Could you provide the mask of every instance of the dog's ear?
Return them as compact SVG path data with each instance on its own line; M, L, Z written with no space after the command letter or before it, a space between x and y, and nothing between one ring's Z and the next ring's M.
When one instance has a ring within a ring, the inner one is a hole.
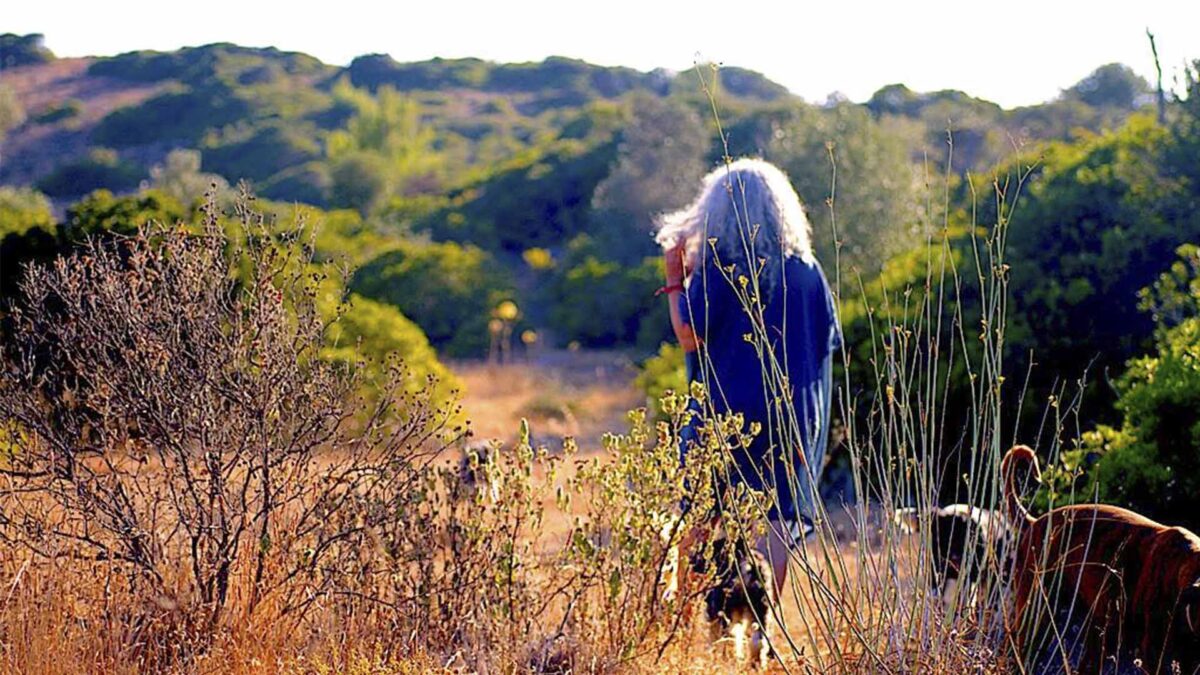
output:
M1179 597L1177 615L1181 615L1184 623L1192 634L1200 636L1200 579L1184 588Z

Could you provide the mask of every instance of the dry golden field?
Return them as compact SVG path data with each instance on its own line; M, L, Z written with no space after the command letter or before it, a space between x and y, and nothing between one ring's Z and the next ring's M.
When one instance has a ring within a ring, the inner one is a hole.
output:
M189 657L186 664L154 661L153 651L138 642L153 634L187 635L188 626L170 626L181 618L176 605L188 602L184 569L176 583L181 597L146 598L130 589L118 566L103 562L61 561L50 565L17 555L0 560L0 667L4 672L32 674L170 672L223 673L312 673L517 672L534 669L557 673L555 660L532 667L527 653L541 649L542 634L519 635L513 653L488 661L469 654L400 653L386 647L385 623L362 606L350 611L333 601L316 608L300 620L268 605L244 612L251 585L245 565L232 583L230 609L211 645ZM865 531L856 524L872 518L838 510L830 514L829 532L795 561L783 601L780 659L769 667L778 672L959 672L955 666L973 661L969 638L962 647L921 655L922 642L932 644L947 636L936 624L941 604L912 591L911 574L912 538L891 542L891 554L863 554L860 546L885 551L882 531ZM601 434L627 429L626 411L644 404L632 384L634 368L617 354L554 352L513 364L459 364L455 371L464 384L464 406L477 436L512 443L524 417L536 442L557 449L566 435L579 439L578 461L609 461L600 443ZM569 653L572 672L729 672L738 669L723 645L711 646L697 610L688 619L673 622L671 643L659 652L653 640L617 664L599 660L589 647L561 637L548 647L551 656ZM579 502L557 509L549 496L542 501L546 510L536 535L540 555L562 546L589 505ZM548 602L536 626L554 625L545 619L562 613L562 603ZM880 645L879 657L865 655L862 642ZM554 475L560 483L575 474L569 465ZM543 482L547 476L538 470L533 480ZM887 630L905 631L903 636L887 636Z

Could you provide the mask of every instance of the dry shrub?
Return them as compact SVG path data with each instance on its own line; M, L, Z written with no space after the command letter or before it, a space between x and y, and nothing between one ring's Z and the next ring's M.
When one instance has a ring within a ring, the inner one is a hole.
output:
M657 663L671 645L691 638L690 607L713 579L695 579L678 546L683 539L695 540L683 555L701 554L707 538L692 538L691 533L710 532L719 483L713 479L723 472L726 457L735 444L747 441L739 415L721 415L694 420L706 392L696 383L689 394L668 391L661 400L662 419L654 420L642 409L629 414L630 432L605 436L605 453L582 464L570 485L572 494L582 501L583 513L577 516L565 554L568 567L578 574L580 582L568 602L571 612L563 626L580 642L587 641L592 662L609 666ZM750 501L745 494L721 494L723 515L730 526L744 521L734 515ZM696 434L691 443L687 462L680 463L679 450L684 429L694 422Z
M199 227L150 225L135 235L87 242L77 253L29 272L4 348L0 411L6 429L0 473L0 669L60 673L67 665L90 672L243 672L378 669L397 672L435 666L482 672L545 671L608 672L636 663L651 663L688 632L679 622L682 598L664 599L674 545L707 513L724 435L735 434L732 417L705 429L705 449L685 466L678 462L679 433L691 416L686 396L669 396L667 420L651 428L644 413L634 414L631 433L609 437L604 460L575 461L573 442L557 452L531 446L527 427L516 445L475 456L464 472L446 450L468 433L452 425L459 411L430 403L435 382L413 389L401 365L393 365L388 386L363 393L362 369L320 358L331 325L316 308L325 275L296 233L280 235L242 201L231 220L219 214L210 199ZM546 526L551 516L570 523L565 532ZM695 508L678 513L686 494Z
M436 438L446 430L452 411L431 409L422 395L405 394L402 369L394 369L391 384L370 408L363 408L357 371L319 358L328 327L314 303L324 276L296 237L271 237L262 217L240 202L231 235L210 198L200 231L154 224L132 237L87 242L77 253L31 271L23 284L24 302L13 311L0 388L0 416L21 429L5 460L0 487L0 534L6 547L46 560L106 563L122 589L140 598L120 620L141 660L160 653L170 660L201 652L224 621L239 574L243 583L239 612L250 617L269 597L282 614L295 611L328 590L319 571L334 544L362 526L351 521L332 528L333 516L350 501L420 480L415 469L436 453Z

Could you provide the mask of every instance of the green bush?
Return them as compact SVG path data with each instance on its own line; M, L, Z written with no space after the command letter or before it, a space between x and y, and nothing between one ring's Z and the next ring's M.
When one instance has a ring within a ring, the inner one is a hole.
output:
M81 102L76 99L69 99L60 103L54 103L42 110L32 117L32 122L36 124L53 124L62 121L75 118L82 112L83 107Z
M314 161L285 169L273 175L265 181L257 185L258 193L267 198L301 203L321 207L327 206L332 185L332 180L328 166L324 162Z
M12 234L21 235L32 229L41 229L53 233L55 229L55 222L49 200L42 194L32 189L0 186L0 238Z
M666 300L654 294L663 282L662 259L655 257L645 258L639 264L629 265L607 258L587 235L580 235L570 242L566 256L548 285L547 293L550 304L550 320L553 327L564 340L577 341L588 347L636 346L651 352L668 336L670 329Z
M225 43L217 43L198 47L183 48L173 52L135 51L97 60L90 66L87 74L143 82L152 82L173 79L192 84L207 82L219 77L231 81L244 80L247 73L257 73L265 65L275 66L284 73L299 75L318 74L329 68L313 57L301 53L281 51L275 48L254 48Z
M1123 505L1165 522L1200 529L1200 417L1196 414L1200 407L1200 316L1194 311L1200 303L1200 254L1195 246L1180 248L1192 278L1180 288L1175 270L1164 274L1156 290L1145 294L1153 300L1143 306L1160 306L1164 300L1173 308L1188 308L1191 315L1172 326L1167 312L1158 313L1160 324L1153 353L1130 360L1127 371L1115 382L1119 397L1115 406L1122 418L1117 426L1102 425L1084 435L1078 448L1064 454L1062 464L1049 472L1049 498L1059 501L1100 501ZM1164 295L1163 288L1171 288L1187 297Z
M51 210L51 205L44 195L27 188L0 187L0 300L14 297L25 263L48 260L56 252L58 244L57 226Z
M95 142L113 147L123 148L165 141L197 146L207 130L234 123L250 115L252 109L247 102L238 98L230 88L219 83L215 83L183 91L173 91L161 94L138 105L115 110L100 121L92 133Z
M13 129L23 124L26 118L26 112L14 91L9 86L0 86L0 140L2 140L9 130Z
M247 133L245 138L232 139L207 147L204 151L204 170L220 174L232 182L244 179L260 183L283 171L302 165L321 157L321 147L313 138L317 132L311 124L282 123L271 123Z
M146 176L146 171L143 167L131 162L120 159L116 153L105 149L93 149L86 158L62 165L36 183L38 189L50 196L56 198L80 196L99 189L104 189L120 192L135 189Z
M38 33L23 35L7 33L0 35L0 71L10 68L47 62L52 60L56 57L44 44L44 36Z
M365 215L372 213L380 206L390 190L388 164L383 157L370 153L358 151L345 155L333 162L330 174L331 181L330 202L333 207L353 209Z
M512 297L512 283L487 252L470 245L463 246L453 243L423 243L406 241L367 263L353 275L350 289L366 297L393 305L423 329L435 347L452 357L478 356L486 353L489 345L488 322L493 308L501 301Z
M606 139L597 142L561 141L524 153L492 170L463 188L450 191L449 196L452 205L422 220L417 227L429 231L435 239L470 242L492 251L502 250L519 253L529 248L558 246L587 229L591 222L591 204L596 188L608 174L617 150L616 142Z
M215 189L218 193L225 192L230 187L222 176L201 171L202 162L201 153L195 150L177 149L168 153L162 164L152 166L150 173L152 187L170 196L182 204L192 204L203 198L210 189Z
M643 361L635 381L635 386L646 395L648 410L659 410L658 403L670 392L679 393L688 392L683 348L673 342L663 342L656 354Z
M1029 385L1032 401L1044 402L1058 381L1073 381L1090 371L1082 410L1096 421L1111 423L1112 390L1099 381L1105 372L1118 370L1129 359L1151 348L1154 325L1151 315L1138 311L1138 292L1152 283L1180 244L1200 240L1200 218L1194 206L1200 184L1171 158L1182 142L1148 116L1137 115L1120 130L1047 147L1036 169L1024 183L1007 237L1007 260L1012 264L1008 355L1015 372L1024 372L1030 354L1047 367L1033 369Z
M371 300L356 294L350 294L347 308L338 321L330 325L327 336L329 346L322 352L325 358L352 364L362 362L368 370L364 378L366 386L376 388L387 382L387 369L390 358L399 357L412 376L405 381L411 394L421 393L430 378L436 378L437 386L431 392L437 405L446 405L459 383L440 361L422 330L393 306Z
M78 242L87 237L109 233L132 234L148 222L153 221L169 226L188 217L187 210L177 200L162 192L151 190L135 195L117 197L107 190L96 190L68 209L65 236L69 241Z

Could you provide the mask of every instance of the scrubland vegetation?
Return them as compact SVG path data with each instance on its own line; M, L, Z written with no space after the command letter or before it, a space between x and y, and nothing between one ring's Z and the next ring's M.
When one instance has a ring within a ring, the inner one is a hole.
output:
M818 255L836 289L846 345L838 364L832 475L851 485L848 504L830 500L815 539L795 557L783 604L776 669L801 672L987 672L1055 662L1052 648L1021 655L1005 650L1000 574L989 575L978 598L931 596L928 528L906 536L889 518L896 507L960 501L994 507L999 453L1015 441L1033 444L1050 463L1036 506L1095 500L1131 506L1165 522L1199 528L1193 496L1200 457L1200 260L1200 84L1189 69L1184 93L1156 110L1151 88L1122 65L1107 65L1043 105L1008 111L959 91L920 93L892 84L861 105L836 98L807 104L758 74L734 69L642 73L553 58L538 64L494 64L470 59L401 64L375 54L338 69L301 54L224 45L60 63L34 38L0 36L0 293L4 297L0 428L0 669L13 672L708 672L733 666L696 630L688 593L667 594L672 546L699 527L723 453L746 432L736 417L707 417L697 459L681 467L676 454L689 403L705 396L683 383L682 353L670 344L650 218L687 200L703 172L730 157L758 154L786 169L808 206ZM519 425L482 461L448 361L511 355L564 346L626 350L640 360L647 405L611 436L550 443ZM122 97L39 102L23 78L40 68L70 67ZM730 527L751 527L766 506L760 495L737 494ZM686 493L694 507L673 520Z

